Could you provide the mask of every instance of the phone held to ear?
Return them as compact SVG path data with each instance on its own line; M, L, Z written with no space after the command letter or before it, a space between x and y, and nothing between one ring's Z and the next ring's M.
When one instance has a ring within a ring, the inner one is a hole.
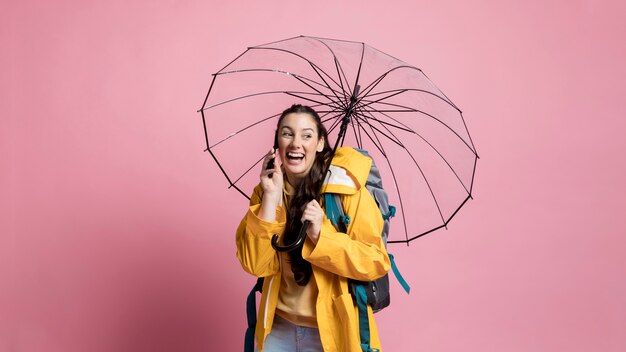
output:
M269 161L266 168L267 170L274 169L275 162L276 156L274 158ZM278 149L278 146L276 142L273 147L274 152L275 154ZM273 173L272 173L268 175L269 179L273 177Z

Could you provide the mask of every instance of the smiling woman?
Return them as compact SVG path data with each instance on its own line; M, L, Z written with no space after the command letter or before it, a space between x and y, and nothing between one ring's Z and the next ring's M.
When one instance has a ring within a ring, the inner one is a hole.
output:
M327 133L316 111L306 106L294 105L280 114L275 135L275 148L266 155L260 175L260 183L254 190L248 211L237 229L237 255L244 270L258 277L265 277L255 333L258 351L360 351L359 320L348 286L348 279L371 281L383 276L390 269L390 262L381 238L383 220L377 205L365 186L372 160L353 149L345 147L337 149L332 161L333 166L343 169L350 179L349 186L326 181L324 192L341 194L342 205L351 221L345 233L338 231L327 218L316 198L325 178L323 172L332 152ZM304 244L289 252L277 252L272 248L271 239L274 234L281 235L283 243L294 242L304 221L309 221ZM380 349L380 343L370 307L368 309L372 349Z

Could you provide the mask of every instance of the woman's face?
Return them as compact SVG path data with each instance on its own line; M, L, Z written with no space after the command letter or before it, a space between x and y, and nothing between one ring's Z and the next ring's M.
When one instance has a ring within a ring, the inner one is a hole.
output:
M324 147L324 138L319 136L314 118L309 113L290 113L283 118L278 128L278 136L279 154L283 163L284 169L290 183L294 186L298 184L300 180L308 174L314 162L316 156L316 152L321 152Z

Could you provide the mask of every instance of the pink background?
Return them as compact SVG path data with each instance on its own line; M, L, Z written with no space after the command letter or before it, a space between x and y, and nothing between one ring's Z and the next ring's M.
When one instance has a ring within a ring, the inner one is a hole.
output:
M247 47L300 34L363 41L420 68L462 109L480 157L472 201L456 216L448 230L426 236L410 246L393 249L413 292L407 297L394 282L392 307L377 316L386 351L626 351L626 188L625 141L626 7L623 1L255 1L26 1L3 3L0 13L1 39L0 217L0 352L63 351L240 351L245 323L244 299L255 279L242 272L235 257L234 230L246 207L245 199L231 191L205 149L199 113L212 74Z

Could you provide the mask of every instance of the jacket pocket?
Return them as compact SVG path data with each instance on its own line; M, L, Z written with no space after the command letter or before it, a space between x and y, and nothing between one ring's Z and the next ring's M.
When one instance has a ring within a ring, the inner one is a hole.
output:
M360 341L358 333L358 319L351 294L347 293L333 298L333 303L336 311L340 319L340 326L337 326L337 330L341 332L338 341L342 341L338 346L343 351L361 351L360 346Z

